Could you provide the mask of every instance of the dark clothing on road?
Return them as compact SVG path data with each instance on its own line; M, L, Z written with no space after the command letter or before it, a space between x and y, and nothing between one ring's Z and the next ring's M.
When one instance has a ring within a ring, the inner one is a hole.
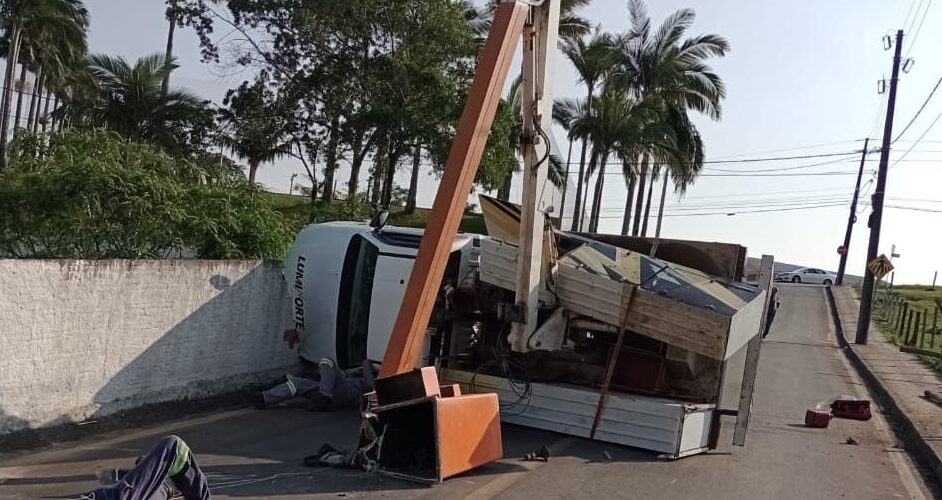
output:
M769 301L766 319L762 339L766 338L769 332L780 304L780 303L777 297L777 288L772 287L771 294Z
M136 464L134 468L118 480L118 483L112 486L98 489L83 498L94 500L165 500L171 498L173 490L167 482L167 478L183 496L184 500L209 500L211 497L207 480L185 442L177 436L167 436L160 440L156 446Z
M262 392L264 406L268 407L298 397L319 401L327 400L330 404L340 406L358 406L362 395L372 390L375 375L369 364L364 364L362 377L350 376L338 367L334 361L328 358L324 358L319 362L318 369L319 379L287 375L285 382Z

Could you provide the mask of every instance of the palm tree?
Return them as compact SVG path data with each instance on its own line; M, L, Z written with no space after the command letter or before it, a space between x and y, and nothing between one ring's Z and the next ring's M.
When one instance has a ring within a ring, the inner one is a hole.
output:
M623 172L623 177L626 183L627 193L625 208L624 209L623 222L620 235L628 235L630 231L630 226L632 210L631 204L634 198L634 194L638 179L638 171L633 162L636 155L629 152L619 154L622 164Z
M591 25L588 20L577 13L580 9L590 4L592 0L561 0L560 7L559 36L561 40L572 38L582 38L591 31ZM466 17L472 31L478 40L483 42L490 28L494 13L500 0L489 0L483 9L479 9L469 4Z
M667 111L666 118L667 125L671 131L672 147L667 151L667 155L670 160L664 174L655 232L655 238L659 240L661 230L668 182L668 178L673 178L676 192L682 195L699 174L703 166L704 154L702 139L694 124L689 119L686 112L672 108Z
M567 38L562 40L560 49L574 67L579 75L579 80L586 86L585 108L591 109L596 87L599 86L605 76L612 68L615 58L611 40L608 36L596 34L587 41L583 38ZM585 177L586 157L588 150L588 144L584 138L582 143L575 203L575 212L571 229L575 231L580 230L584 212L583 183Z
M152 143L170 150L186 149L186 136L192 130L205 124L209 112L205 101L186 90L170 89L165 98L162 94L162 83L166 75L178 67L174 62L166 64L163 54L153 54L139 59L132 65L123 58L103 55L93 55L88 62L88 68L97 83L98 91L91 96L76 96L66 102L59 112L74 124L83 124L107 127L130 139Z
M621 151L632 150L643 145L645 134L659 118L660 103L655 100L639 101L631 97L622 90L614 87L608 87L593 102L591 106L586 103L574 103L578 110L582 111L572 122L571 130L574 135L592 144L592 149L585 180L595 175L596 181L590 215L589 232L597 232L599 223L606 167L611 156ZM566 103L567 107L573 103Z
M0 104L0 168L6 167L6 148L11 110L13 83L16 64L20 62L21 51L25 47L37 48L42 47L49 53L56 53L60 57L66 54L84 53L86 49L86 33L88 25L88 13L81 0L7 0L0 3L0 27L5 33L8 44L6 70L2 98Z
M279 105L271 96L267 95L261 83L250 86L245 84L225 98L226 108L220 109L220 116L223 129L219 139L220 144L230 150L234 156L248 163L248 181L255 184L257 170L260 165L291 154L294 143L290 134L285 114L274 110Z
M687 155L698 150L701 160L689 156L682 164L686 170L678 171L679 167L671 163L667 169L673 174L676 170L675 181L684 188L694 180L702 162L702 145L694 148L688 144L699 136L686 117L687 110L695 110L717 121L721 115L721 102L725 96L725 86L721 78L704 62L707 58L724 56L730 46L723 37L713 34L700 35L684 39L686 32L696 17L692 9L682 9L671 14L655 31L642 0L629 0L632 29L617 41L621 61L611 78L637 96L656 96L664 101L667 111L665 115L672 125L677 145L681 144L680 136L687 136ZM635 210L640 211L648 160L656 165L676 159L676 154L666 154L661 157L643 156L639 182L639 199ZM635 218L636 232L640 218ZM649 213L643 216L646 223ZM687 127L686 133L679 129ZM642 237L646 231L642 228Z

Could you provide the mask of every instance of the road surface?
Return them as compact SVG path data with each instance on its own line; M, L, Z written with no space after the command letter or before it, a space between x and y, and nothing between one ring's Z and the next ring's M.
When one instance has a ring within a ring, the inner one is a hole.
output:
M316 451L324 441L350 447L357 425L355 414L311 414L300 411L271 411L239 410L168 423L160 427L84 440L76 444L0 459L0 499L72 495L95 485L91 480L96 467L125 465L162 434L176 433L188 440L211 477L216 498L257 498L362 497L405 498L532 499L594 498L825 499L837 498L860 499L930 498L904 452L896 447L881 417L865 422L834 420L829 429L809 429L801 426L805 408L839 394L866 396L866 392L836 346L823 287L780 285L781 310L762 349L753 415L745 449L730 446L732 418L725 419L721 446L716 452L673 461L661 460L651 453L512 426L504 427L506 459L435 487L424 487L354 471L308 469L298 465L300 458ZM515 459L547 443L555 455L545 464L524 463ZM725 407L736 407L735 370L741 371L743 352L731 364ZM844 444L849 437L859 444Z

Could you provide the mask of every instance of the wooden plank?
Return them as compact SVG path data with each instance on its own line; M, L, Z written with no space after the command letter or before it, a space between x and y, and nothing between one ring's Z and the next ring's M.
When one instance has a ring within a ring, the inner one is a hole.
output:
M734 432L733 442L734 446L744 446L746 433L750 417L762 340L761 333L765 326L770 297L766 296L761 320L759 324L758 334L750 340L748 345L742 382L740 398ZM761 260L759 286L764 290L770 290L774 271L774 257L770 255L763 255Z
M621 352L623 342L627 329L627 319L630 315L631 307L637 295L638 287L634 285L629 288L623 315L625 319L621 325L616 342L609 356L609 362L604 377L598 401L596 412L590 432L590 438L594 438L601 418L613 373L616 366L618 357Z
M667 261L702 271L713 276L721 277L731 281L740 281L744 277L746 258L746 249L740 245L700 241L665 239L661 238L658 248L658 258ZM588 233L575 233L580 236L648 255L651 251L654 239L619 235Z
M627 323L629 330L716 359L723 359L729 325L729 318L710 310L690 305L639 289ZM630 285L614 281L604 276L599 276L565 264L560 264L558 273L557 292L561 304L575 313L582 314L612 325L621 325L623 318L625 291Z
M639 289L636 303L632 308L628 323L629 330L719 360L724 360L731 318L708 309L685 304L676 300ZM621 325L629 284L615 281L607 277L588 272L561 262L557 274L556 292L560 305L579 315L586 316L610 325ZM514 245L486 238L481 241L481 279L486 282L513 291L516 276L512 274L511 263L516 262L517 250Z
M411 275L386 351L379 376L385 377L413 370L419 357L428 324L448 259L483 152L523 26L529 13L530 5L523 2L503 2L498 5L456 132Z

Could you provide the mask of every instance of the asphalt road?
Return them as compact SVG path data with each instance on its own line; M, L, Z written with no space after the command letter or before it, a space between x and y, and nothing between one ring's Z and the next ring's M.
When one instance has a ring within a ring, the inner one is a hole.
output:
M213 482L215 498L274 498L345 497L511 499L600 498L819 499L844 498L862 499L929 498L904 452L896 447L881 416L866 422L834 420L829 429L807 429L802 424L805 408L839 394L867 396L837 347L822 287L779 285L782 307L762 350L753 415L745 449L730 446L733 418L725 419L721 447L714 452L673 461L660 460L652 453L513 426L504 426L506 459L431 488L355 471L309 469L298 465L300 458L317 450L324 441L350 447L358 423L355 413L311 414L300 411L268 411L240 410L167 423L160 427L108 435L42 451L0 458L0 498L63 497L92 488L95 467L125 465L162 434L178 433L190 443ZM724 407L735 408L738 393L736 372L741 372L744 352L731 362ZM554 456L546 463L524 463L516 459L543 444L550 446ZM844 444L851 437L859 444Z

